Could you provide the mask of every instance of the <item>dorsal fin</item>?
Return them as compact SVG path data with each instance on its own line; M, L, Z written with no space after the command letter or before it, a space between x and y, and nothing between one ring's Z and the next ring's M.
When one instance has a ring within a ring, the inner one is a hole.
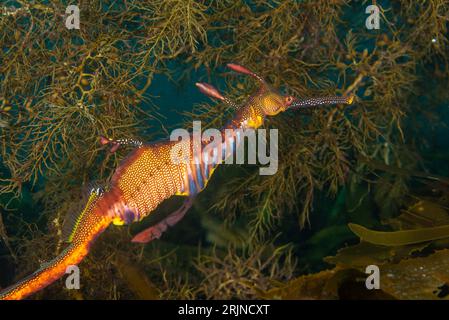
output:
M257 80L260 84L259 88L258 90L259 94L270 90L270 87L264 79L259 75L248 69L247 68L237 64L231 63L227 63L227 67L236 72L251 76L252 77Z
M101 196L104 192L103 188L97 185L90 187L90 192L88 196L86 204L81 212L74 211L70 213L68 213L63 223L62 234L64 241L71 243L76 232L80 222L86 213L87 213L92 209L96 202Z

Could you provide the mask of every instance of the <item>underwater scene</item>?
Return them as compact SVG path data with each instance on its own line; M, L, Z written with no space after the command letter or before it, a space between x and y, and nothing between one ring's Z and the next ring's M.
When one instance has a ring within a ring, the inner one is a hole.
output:
M449 292L449 0L356 1L342 0L98 0L78 1L0 0L0 300L349 300L448 300Z

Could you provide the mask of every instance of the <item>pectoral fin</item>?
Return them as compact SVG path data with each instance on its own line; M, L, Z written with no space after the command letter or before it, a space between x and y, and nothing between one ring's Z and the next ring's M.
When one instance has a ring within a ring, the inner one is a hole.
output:
M135 236L133 238L131 241L137 243L147 243L155 239L159 239L163 232L165 232L169 226L173 226L183 218L186 213L191 207L193 203L193 197L189 197L180 208L169 215L164 219L158 223L142 231Z

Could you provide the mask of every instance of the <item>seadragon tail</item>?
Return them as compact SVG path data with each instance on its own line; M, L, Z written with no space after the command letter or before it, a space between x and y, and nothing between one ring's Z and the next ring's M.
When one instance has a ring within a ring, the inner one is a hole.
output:
M87 203L84 209L73 222L73 229L68 238L69 246L64 250L54 259L44 264L36 271L24 279L0 292L0 300L17 300L22 299L46 287L63 276L69 266L75 265L79 264L88 253L91 245L94 241L108 226L112 222L110 218L103 214L100 209L98 202L102 197L102 193L95 189L91 194Z

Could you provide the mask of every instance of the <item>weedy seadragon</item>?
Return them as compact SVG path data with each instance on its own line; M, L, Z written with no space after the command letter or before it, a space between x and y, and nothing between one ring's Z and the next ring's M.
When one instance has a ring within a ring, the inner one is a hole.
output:
M103 137L99 138L102 145L111 145L111 151L115 151L121 144L134 144L134 149L122 162L113 175L108 187L93 189L82 212L73 219L71 230L67 235L68 247L58 256L24 279L0 292L0 299L22 299L44 288L63 276L68 266L79 264L88 253L93 241L111 224L122 225L140 221L151 213L163 201L175 195L186 196L186 201L180 208L155 225L139 233L133 238L134 242L145 243L159 237L169 227L177 223L187 212L195 196L206 187L208 181L216 168L224 159L218 155L232 155L243 140L238 130L232 135L224 135L225 129L256 129L261 126L267 116L273 116L287 110L334 104L352 104L353 96L334 96L303 99L281 94L270 87L262 77L242 66L235 64L227 64L231 70L253 77L259 84L259 89L242 105L237 105L211 85L206 83L195 83L200 91L210 97L221 101L235 108L235 116L222 128L223 142L210 149L211 153L196 154L191 152L188 161L172 162L173 149L181 150L187 148L193 149L191 145L179 145L185 142L167 140L148 144L126 140L114 140ZM201 141L205 148L211 141Z

